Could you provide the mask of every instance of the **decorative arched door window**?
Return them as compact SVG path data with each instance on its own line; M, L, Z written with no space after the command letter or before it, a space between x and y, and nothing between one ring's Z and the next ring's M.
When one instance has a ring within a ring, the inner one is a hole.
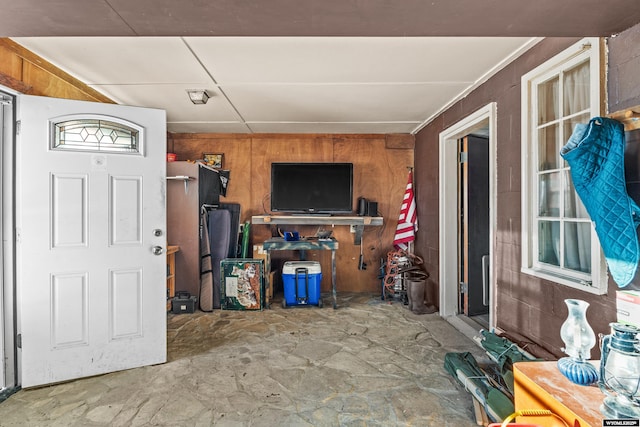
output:
M143 154L142 139L143 129L135 124L117 118L104 116L65 116L57 119L51 123L51 131L50 150L62 150L132 154Z

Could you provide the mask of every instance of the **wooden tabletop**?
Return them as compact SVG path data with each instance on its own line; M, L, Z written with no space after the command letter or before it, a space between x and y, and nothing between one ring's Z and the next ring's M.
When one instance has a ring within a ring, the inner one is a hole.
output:
M605 396L597 386L583 386L577 385L568 380L559 370L555 361L546 362L519 362L514 364L515 398L515 410L534 409L548 409L568 421L570 427L577 425L581 427L601 427L603 417L599 409ZM540 417L526 416L517 419L522 422L538 423L542 426L551 426L562 425L554 422L555 417ZM599 370L599 361L591 361L596 366ZM580 424L574 424L577 419Z

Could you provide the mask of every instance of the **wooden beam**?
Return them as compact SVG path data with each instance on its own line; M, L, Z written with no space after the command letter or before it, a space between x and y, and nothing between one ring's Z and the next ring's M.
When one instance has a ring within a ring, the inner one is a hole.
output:
M32 86L28 85L21 81L15 78L0 72L0 85L4 86L17 91L24 94L39 95L35 91Z
M385 137L385 147L388 149L414 149L415 145L415 136L411 134L386 134Z
M619 121L624 124L625 131L631 131L640 129L640 105L636 106L617 111L609 114L608 117Z

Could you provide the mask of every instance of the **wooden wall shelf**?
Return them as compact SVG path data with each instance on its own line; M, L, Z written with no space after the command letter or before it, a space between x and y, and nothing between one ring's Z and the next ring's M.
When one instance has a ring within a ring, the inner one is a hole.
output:
M194 180L196 180L196 178L188 176L167 176L166 179L170 181L183 181L184 185L185 193L188 193L188 187L189 181Z
M628 108L614 112L609 114L608 117L619 121L623 123L625 131L631 131L640 129L640 105Z
M354 226L355 230L354 245L361 245L362 233L365 226L379 226L383 225L383 217L357 216L339 216L299 215L263 215L261 216L252 216L251 224L264 224L269 225L273 224L280 225L329 225L327 226L343 225Z

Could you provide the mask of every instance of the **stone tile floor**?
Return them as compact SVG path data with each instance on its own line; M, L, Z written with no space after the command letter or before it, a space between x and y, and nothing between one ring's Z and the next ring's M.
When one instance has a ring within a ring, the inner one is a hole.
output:
M340 294L336 311L327 303L324 308L311 307L281 308L276 301L268 311L219 311L178 315L168 314L168 360L165 364L128 370L35 389L21 390L0 404L0 426L405 426L464 427L476 425L470 396L443 368L444 354L451 351L471 351L478 359L484 356L482 349L436 314L415 315L400 303L389 303L369 294Z

